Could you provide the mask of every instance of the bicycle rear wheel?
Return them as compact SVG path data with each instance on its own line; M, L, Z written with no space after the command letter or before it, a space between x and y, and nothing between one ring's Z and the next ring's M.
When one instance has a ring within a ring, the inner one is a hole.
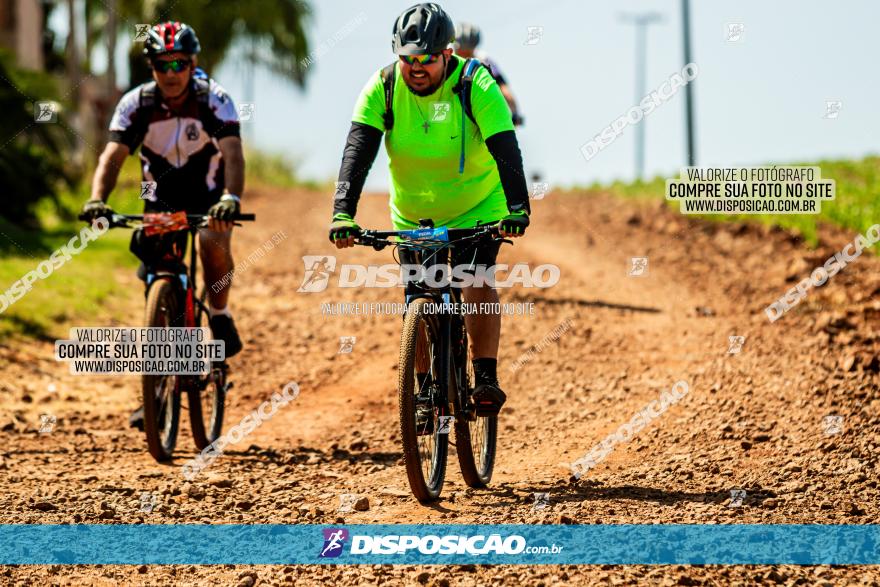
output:
M202 450L217 440L222 432L227 387L226 380L226 369L221 366L212 366L210 374L203 380L191 379L187 393L190 423L194 442L198 449ZM203 311L198 311L197 326L206 328L207 322L207 313Z
M485 417L477 417L473 412L473 406L462 406L466 409L456 412L455 425L455 438L457 457L462 475L467 485L476 488L485 487L491 480L495 461L497 437L497 416ZM471 390L474 384L474 375L471 363L468 359L468 339L466 331L462 328L460 342L454 342L453 363L454 372L457 376L454 380L464 389L456 390L459 398L469 401Z
M142 375L142 388L144 411L144 429L146 434L149 452L158 461L165 461L170 459L175 448L179 425L180 403L179 375ZM177 298L174 285L169 279L162 278L154 280L148 291L145 314L145 322L148 327L157 327L166 328L174 326L179 313Z
M401 433L406 468L409 484L414 495L421 502L428 502L437 499L441 492L445 476L448 447L448 433L441 434L440 417L448 415L447 402L437 400L447 398L447 390L430 389L440 380L438 355L440 340L436 317L424 313L424 306L430 301L421 297L413 301L407 308L401 339L398 384ZM417 396L425 397L429 395L434 399L430 405L431 419L421 430L417 429ZM419 366L425 369L425 357L429 366L427 376L421 390L416 374Z

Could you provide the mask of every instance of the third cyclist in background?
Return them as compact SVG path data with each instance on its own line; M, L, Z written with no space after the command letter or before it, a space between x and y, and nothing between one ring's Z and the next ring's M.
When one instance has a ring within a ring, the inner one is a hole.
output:
M524 120L519 112L516 101L508 83L497 64L485 52L476 49L480 45L481 35L479 27L469 23L460 22L456 27L454 48L456 54L466 59L473 57L478 59L487 69L497 83L510 109L513 121L516 126L522 125Z

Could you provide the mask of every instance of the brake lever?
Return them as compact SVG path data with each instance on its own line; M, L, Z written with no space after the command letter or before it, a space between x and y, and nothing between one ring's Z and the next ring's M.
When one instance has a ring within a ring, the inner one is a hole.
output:
M379 239L369 235L362 234L358 238L363 245L370 246L376 251L380 251L387 247L390 243L382 239Z

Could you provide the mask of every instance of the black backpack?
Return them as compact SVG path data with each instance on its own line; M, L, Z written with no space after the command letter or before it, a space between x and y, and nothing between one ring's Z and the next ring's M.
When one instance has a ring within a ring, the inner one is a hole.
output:
M464 114L479 128L472 111L471 100L471 91L474 76L479 67L483 66L479 60L474 58L468 58L460 71L458 81L453 88L453 93L457 94L463 108L461 142L461 153L459 169L459 174L463 173L465 149ZM382 68L380 73L383 84L386 108L383 116L383 120L386 132L392 131L394 124L394 117L392 108L393 100L393 91L396 79L396 61Z

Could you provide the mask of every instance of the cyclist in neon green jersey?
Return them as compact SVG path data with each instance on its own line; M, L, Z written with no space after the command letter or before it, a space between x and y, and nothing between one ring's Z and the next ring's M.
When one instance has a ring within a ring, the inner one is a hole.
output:
M468 228L487 223L497 223L503 237L521 237L529 223L530 208L522 161L508 104L491 73L477 62L453 55L454 23L437 3L424 3L407 8L395 22L391 46L399 59L371 76L356 102L338 179L329 239L339 248L351 247L360 229L354 218L365 179L375 159L384 133L391 180L390 201L391 222L396 230L417 228L421 219L432 219L437 227ZM506 397L497 381L497 358L501 323L499 314L466 315L476 382L473 398L479 415L497 414ZM494 242L452 252L452 265L494 266L499 245ZM470 287L462 290L465 303L497 303L499 298L493 287Z

